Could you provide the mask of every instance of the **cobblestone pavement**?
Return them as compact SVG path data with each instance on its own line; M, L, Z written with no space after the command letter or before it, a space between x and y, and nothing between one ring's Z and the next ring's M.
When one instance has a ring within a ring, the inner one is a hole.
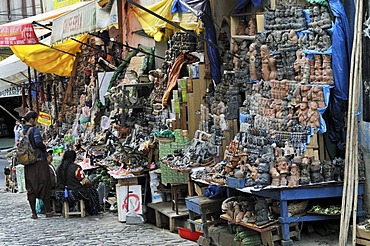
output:
M158 228L151 224L133 225L127 225L118 221L117 216L108 212L95 216L88 216L84 218L74 217L66 219L62 217L58 217L47 218L43 215L39 215L39 219L35 220L31 219L31 214L26 197L26 193L7 193L0 191L0 245L102 245L117 245L130 246L143 245L147 246L152 245L171 246L175 245L186 246L198 245L196 243L181 238L176 234L172 233L167 230Z

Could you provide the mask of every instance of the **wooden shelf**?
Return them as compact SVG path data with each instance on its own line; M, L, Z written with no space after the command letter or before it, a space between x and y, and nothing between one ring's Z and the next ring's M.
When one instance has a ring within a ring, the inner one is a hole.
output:
M276 226L277 221L275 220L263 225L259 226L255 225L254 223L238 222L237 222L229 217L227 214L223 214L219 216L221 217L220 218L228 221L234 224L235 224L251 229L261 233L264 232L269 231L276 228L277 224Z
M254 41L256 36L239 35L238 35L233 35L231 36L234 40L239 41L247 40Z
M153 83L138 83L134 84L134 83L132 84L124 84L124 87L153 87Z

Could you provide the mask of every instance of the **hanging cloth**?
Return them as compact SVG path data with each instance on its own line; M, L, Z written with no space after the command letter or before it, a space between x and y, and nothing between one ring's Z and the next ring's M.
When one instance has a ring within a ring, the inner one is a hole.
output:
M173 65L170 70L169 75L169 79L167 85L167 87L164 93L162 100L162 106L166 106L170 94L172 90L176 85L177 81L180 76L181 71L184 64L188 64L196 62L200 61L198 60L200 59L192 55L185 53L177 57Z

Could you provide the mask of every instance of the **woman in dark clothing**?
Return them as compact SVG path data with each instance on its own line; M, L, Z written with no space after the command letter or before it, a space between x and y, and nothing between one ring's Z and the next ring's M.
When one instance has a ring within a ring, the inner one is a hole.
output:
M48 162L46 159L47 156L46 147L43 142L39 129L36 127L37 112L31 111L26 114L24 118L26 122L23 128L23 135L26 135L30 128L29 139L32 146L36 151L38 158L36 162L32 164L24 166L25 180L28 200L32 211L32 219L37 219L36 208L35 209L36 202L36 198L41 199L45 206L46 213L46 217L50 217L53 215L51 211L50 201L51 191L51 181Z
M56 171L57 175L57 190L63 190L67 189L68 193L68 200L74 202L73 200L85 199L86 211L91 215L98 214L99 210L99 199L97 191L90 186L90 181L86 177L84 173L82 168L78 165L74 163L76 158L76 152L72 150L67 150L63 155L62 162L58 167Z

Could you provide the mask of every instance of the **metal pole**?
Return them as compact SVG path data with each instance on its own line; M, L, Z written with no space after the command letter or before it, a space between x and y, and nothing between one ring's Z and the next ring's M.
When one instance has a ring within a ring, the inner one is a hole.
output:
M126 47L140 52L145 54L153 56L157 58L165 60L165 58L154 54L152 54L148 52L144 51L142 49L141 50L139 45L139 48L136 48L123 43L111 40L109 40L110 42ZM101 38L103 37L100 36L95 34L89 33L90 35L95 36Z
M14 85L14 86L23 87L22 85L18 84L15 83L2 78L0 78L0 80L1 80L7 83Z
M1 105L0 106L1 110L2 109L7 113L13 118L16 120L20 120L18 118L13 115L5 108Z
M31 69L28 65L28 75L29 79L28 77L29 82L28 87L28 95L29 105L28 105L30 110L33 110L32 99L32 92L31 87L32 83L31 78Z

